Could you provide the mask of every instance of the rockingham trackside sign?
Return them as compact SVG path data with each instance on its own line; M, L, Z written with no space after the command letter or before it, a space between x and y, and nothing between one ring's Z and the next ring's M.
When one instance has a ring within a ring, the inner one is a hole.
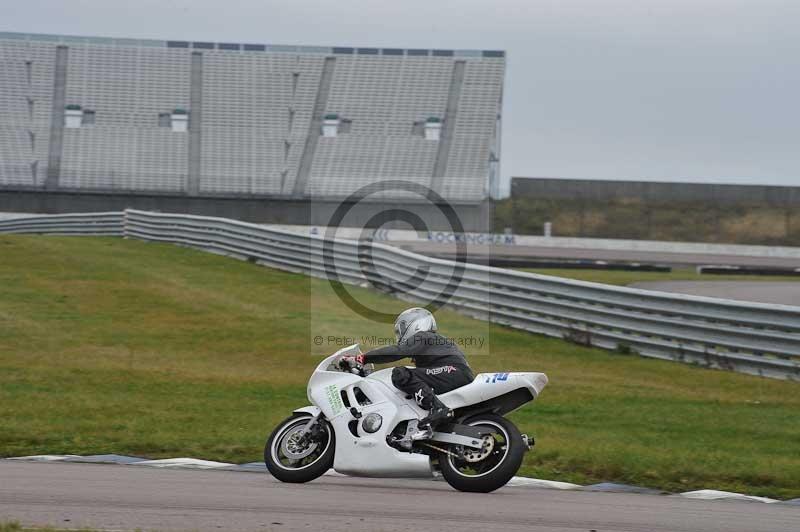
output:
M340 227L335 230L336 237L356 240L369 238L375 241L386 242L432 242L446 244L455 244L461 242L473 245L513 246L517 244L517 236L513 234L483 233L460 233L445 231L435 231L419 232L411 230L391 229L367 229ZM324 236L329 228L322 226L279 225L270 225L272 228L313 235Z

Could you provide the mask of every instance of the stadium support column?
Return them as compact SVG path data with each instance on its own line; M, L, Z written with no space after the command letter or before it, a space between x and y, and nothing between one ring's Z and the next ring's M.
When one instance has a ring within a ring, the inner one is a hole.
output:
M321 76L307 136L303 152L293 190L293 195L297 197L304 196L311 172L311 168L322 125L322 120L326 107L335 65L335 57L326 57Z
M68 58L68 47L62 45L56 47L55 67L51 116L47 174L45 182L45 188L54 189L59 187L60 175L60 166L62 155L65 105Z
M189 134L188 163L188 176L186 189L187 195L194 196L199 195L200 187L202 138L202 94L203 58L201 52L192 52L191 59L190 82L190 111Z
M442 185L444 178L449 156L450 148L454 132L459 101L464 78L465 65L465 61L455 61L448 94L448 98L443 127L440 139L430 187L435 192L441 194Z

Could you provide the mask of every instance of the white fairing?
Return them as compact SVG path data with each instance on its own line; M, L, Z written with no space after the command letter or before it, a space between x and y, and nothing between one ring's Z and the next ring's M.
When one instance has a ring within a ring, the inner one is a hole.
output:
M456 409L482 402L505 394L520 388L524 388L530 391L534 400L549 381L545 373L523 372L515 372L507 373L501 372L499 373L482 373L477 375L472 383L461 387L439 396L443 403L452 409Z
M497 372L499 373L479 373L471 383L454 390L438 396L446 406L452 409L456 409L475 404L497 397L520 388L524 388L530 391L534 400L549 381L544 373L523 372L509 373ZM368 376L367 380L378 380L391 389L392 393L404 399L405 394L393 386L391 380L391 367L373 373ZM417 408L424 415L425 411Z
M387 435L402 421L423 418L428 412L419 408L413 400L406 399L405 395L391 384L391 369L385 369L363 377L338 370L335 365L341 356L361 354L357 344L343 349L325 359L318 365L309 382L307 395L314 406L297 410L315 415L319 410L332 425L336 438L334 469L341 473L360 476L391 477L416 477L433 475L428 455L398 451L386 443ZM441 400L449 407L455 409L482 402L520 388L528 389L534 399L548 382L544 373L484 373L478 375L474 382L440 396ZM374 411L384 419L379 429L371 434L364 431L362 424L363 418ZM350 408L355 408L361 415L360 420L353 416ZM351 432L351 421L357 435Z

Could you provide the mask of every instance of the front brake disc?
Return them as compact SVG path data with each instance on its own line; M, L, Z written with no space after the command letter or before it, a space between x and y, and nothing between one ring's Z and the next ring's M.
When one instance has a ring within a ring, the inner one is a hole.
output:
M310 455L317 448L318 444L315 442L309 442L301 443L300 438L303 431L303 427L299 427L294 430L283 437L280 446L282 452L285 457L292 460L300 460Z

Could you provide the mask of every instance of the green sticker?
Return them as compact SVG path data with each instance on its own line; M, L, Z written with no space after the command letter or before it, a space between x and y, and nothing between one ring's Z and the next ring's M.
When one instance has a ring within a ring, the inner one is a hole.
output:
M325 387L326 394L329 402L331 406L334 416L338 415L344 408L340 394L339 394L337 386L335 384Z

